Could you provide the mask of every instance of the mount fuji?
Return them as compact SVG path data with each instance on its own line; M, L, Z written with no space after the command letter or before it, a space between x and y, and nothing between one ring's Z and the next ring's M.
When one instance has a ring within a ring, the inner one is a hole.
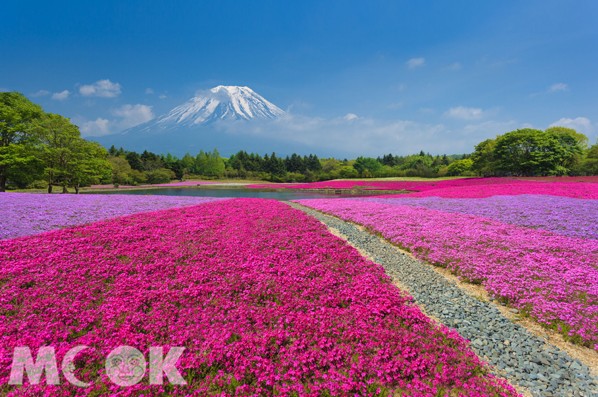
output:
M165 114L149 121L118 133L95 138L95 140L107 147L112 145L130 150L140 151L147 150L157 153L169 153L181 155L187 152L194 154L200 150L210 150L217 148L221 154L229 155L241 150L263 153L274 151L284 154L289 154L294 151L309 151L309 148L281 140L254 133L288 117L287 113L248 87L242 86L220 86L201 92L186 102L174 108Z
M176 107L166 114L146 123L122 132L127 134L137 131L151 131L157 129L165 130L180 127L192 127L211 124L220 120L271 120L286 116L284 111L261 96L248 87L232 86L220 86L213 88L192 98L183 104Z

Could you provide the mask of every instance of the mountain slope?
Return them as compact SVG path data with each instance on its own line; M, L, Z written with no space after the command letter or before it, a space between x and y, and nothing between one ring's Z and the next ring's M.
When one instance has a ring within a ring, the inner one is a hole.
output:
M213 88L194 97L183 104L176 107L166 114L139 126L123 131L122 134L127 134L138 131L167 130L180 127L192 127L206 125L222 120L273 120L287 115L284 111L247 87L231 86L221 86Z
M289 144L282 141L278 142L251 134L250 128L284 118L288 114L248 87L234 86L218 86L200 93L167 113L147 122L118 133L94 138L106 147L113 145L136 151L150 150L154 152L180 154L217 148L224 154L231 154L239 150L262 152L285 149ZM233 131L225 126L236 125Z

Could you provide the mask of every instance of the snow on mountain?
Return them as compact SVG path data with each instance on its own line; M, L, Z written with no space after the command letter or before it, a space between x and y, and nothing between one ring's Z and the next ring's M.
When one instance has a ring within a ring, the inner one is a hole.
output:
M181 105L176 107L166 114L133 129L139 131L149 131L155 129L162 130L177 127L192 127L206 125L219 120L243 120L266 119L275 119L285 116L285 112L248 87L234 86L224 86L220 85L197 95Z
M224 154L232 154L241 149L260 152L278 151L284 152L289 143L276 137L259 136L251 133L251 129L244 126L245 122L269 122L286 117L287 113L258 94L248 87L238 86L218 86L209 90L200 92L194 97L163 115L144 123L117 133L94 138L106 147L114 146L139 151L148 150L158 153L170 153L181 155L185 153L217 148Z

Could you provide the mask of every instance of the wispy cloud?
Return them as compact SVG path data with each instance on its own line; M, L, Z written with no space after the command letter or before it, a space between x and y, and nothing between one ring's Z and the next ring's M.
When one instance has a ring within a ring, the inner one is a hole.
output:
M563 83L554 83L556 84L552 84L548 89L548 92L551 93L566 91L568 91L569 88L567 84Z
M111 123L108 119L102 118L97 118L96 120L88 121L83 121L78 123L75 121L78 125L83 136L97 137L107 135L111 133L110 128Z
M81 118L73 121L79 126L83 136L92 136L96 137L103 136L118 132L130 128L148 121L155 117L151 106L140 104L126 104L111 111L113 118L109 119L100 117L94 120L86 120Z
M480 141L487 138L492 138L497 135L502 134L520 128L530 128L529 124L525 123L521 124L514 120L501 121L499 120L489 120L487 121L479 122L477 123L473 122L466 125L462 128L463 133L467 135L477 136L481 137Z
M353 121L359 119L359 118L360 117L353 113L347 113L344 117L343 115L343 119L347 121Z
M148 95L152 95L154 94L154 90L151 88L146 88L144 92L146 92L144 93Z
M406 64L409 69L414 69L422 67L425 65L425 58L421 57L417 57L419 58L412 58L407 61Z
M60 92L56 92L52 94L51 99L59 101L63 101L69 98L69 97L71 93L69 90L64 90Z
M549 125L551 126L549 127L558 126L566 127L574 129L579 132L586 134L590 134L594 132L592 122L588 118L584 117L577 117L575 118L562 118Z
M38 90L38 91L32 94L31 93L31 97L43 97L49 95L50 93L49 91L45 90L41 89L43 90Z
M485 112L480 108L457 106L450 109L443 114L446 116L454 119L467 120L476 120L482 118Z
M555 83L551 85L543 91L537 92L530 94L530 97L535 97L547 95L556 93L569 91L569 87L567 83L558 82L560 83Z
M448 132L443 124L428 124L407 120L384 121L363 117L354 118L349 115L332 118L323 118L292 115L282 119L249 124L243 123L222 123L217 126L222 129L222 133L237 136L250 134L258 138L283 142L290 148L293 144L308 148L315 153L325 153L342 156L359 155L368 155L375 156L390 152L398 154L405 154L415 152L424 149L434 152L462 152L461 143L455 144L452 139L447 139Z
M151 120L155 117L151 106L140 104L126 104L112 111L113 115L117 116L120 120L117 122L119 129L124 129L132 127Z
M121 84L112 82L108 79L99 80L94 83L86 85L79 86L79 93L84 96L89 97L94 97L113 98L119 96L121 92Z

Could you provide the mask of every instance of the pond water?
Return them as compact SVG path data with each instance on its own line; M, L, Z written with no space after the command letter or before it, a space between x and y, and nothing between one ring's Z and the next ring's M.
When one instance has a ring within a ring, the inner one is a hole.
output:
M294 190L274 191L268 190L237 188L157 188L155 189L132 189L114 190L107 192L96 191L92 194L118 194L141 195L157 195L180 196L217 197L252 198L263 198L281 200L292 200L316 198L355 197L354 195L349 195L327 194L323 193Z

